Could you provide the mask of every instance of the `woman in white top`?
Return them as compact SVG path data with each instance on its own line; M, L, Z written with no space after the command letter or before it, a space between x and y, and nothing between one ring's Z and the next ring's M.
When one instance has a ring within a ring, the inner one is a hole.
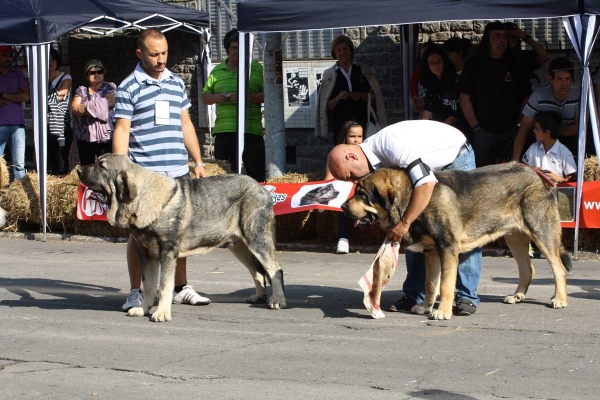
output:
M49 62L49 84L48 99L55 95L59 105L56 109L61 109L60 115L49 114L48 141L48 172L56 175L69 174L69 152L72 141L72 131L70 123L69 102L72 77L58 69L61 65L61 54L55 49L51 47Z

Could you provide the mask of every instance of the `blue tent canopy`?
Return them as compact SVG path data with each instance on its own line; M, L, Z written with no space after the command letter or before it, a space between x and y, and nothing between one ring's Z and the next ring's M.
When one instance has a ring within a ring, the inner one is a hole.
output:
M476 20L522 18L526 19L570 16L583 13L600 11L600 4L597 0L589 1L567 0L431 0L424 1L404 0L371 0L367 2L360 0L238 0L238 29L245 31L271 32L379 25L394 25L457 20Z
M198 30L209 27L209 18L208 13L151 0L63 0L59 2L48 0L0 0L0 44L25 45L31 45L49 43L74 30L89 25L104 29L125 27L138 28L144 28L155 27L162 30L170 28L188 28L194 30Z

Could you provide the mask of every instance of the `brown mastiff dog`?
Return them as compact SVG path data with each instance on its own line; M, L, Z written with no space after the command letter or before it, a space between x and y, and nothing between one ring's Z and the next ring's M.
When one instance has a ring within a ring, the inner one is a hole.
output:
M148 314L155 300L160 268L160 285L158 306L151 319L158 322L171 320L171 307L177 258L206 253L217 247L226 246L250 271L256 287L256 294L249 297L246 301L252 303L267 303L270 309L279 309L287 307L284 292L283 272L275 259L274 216L270 194L253 179L246 175L230 174L200 179L172 178L151 171L133 163L126 155L109 154L99 158L95 164L77 167L77 172L82 182L92 190L96 198L109 206L107 218L111 225L129 230L140 250L145 294L142 306L133 308L128 311L129 316L142 316ZM267 300L266 281L271 283L273 290L272 296Z
M434 173L438 180L428 207L411 226L403 241L407 249L418 252L424 252L426 261L426 296L422 305L415 306L412 311L421 314L430 313L432 319L451 319L459 255L504 237L519 267L519 284L514 294L505 297L504 303L517 303L523 301L535 272L528 253L528 244L531 239L548 260L555 278L555 294L552 300L552 307L557 308L567 307L566 274L571 268L570 257L561 246L561 228L558 208L557 189L544 180L529 167L512 162L466 171L451 170ZM371 223L377 220L383 229L396 225L407 207L412 191L412 184L405 170L381 169L361 179L357 184L354 196L342 205L345 215L362 223ZM389 271L374 271L374 276L386 278ZM439 287L440 301L437 311L432 309L438 294ZM381 291L374 286L378 283L373 281L374 292L380 296Z

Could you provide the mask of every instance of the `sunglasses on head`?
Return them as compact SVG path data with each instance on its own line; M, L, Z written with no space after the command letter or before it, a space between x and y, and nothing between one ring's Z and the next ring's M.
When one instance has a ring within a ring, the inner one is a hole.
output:
M104 74L104 70L92 70L87 73L90 75L102 75Z

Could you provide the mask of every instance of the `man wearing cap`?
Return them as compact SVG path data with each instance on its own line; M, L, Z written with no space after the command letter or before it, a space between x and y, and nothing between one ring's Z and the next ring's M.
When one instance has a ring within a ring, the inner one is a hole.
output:
M155 28L144 30L138 37L136 55L141 61L134 70L118 87L115 111L116 125L113 137L113 153L129 155L132 161L155 172L179 179L189 179L188 152L195 164L194 173L196 178L207 176L195 130L188 111L191 105L187 97L184 81L166 68L168 52L168 44L164 34ZM128 298L122 309L128 311L129 315L138 316L143 298L140 288L142 277L139 251L130 235L127 248L127 257L131 288ZM187 282L186 259L181 257L177 262L173 302L194 305L206 305L210 303L209 299L198 294Z
M13 50L12 46L0 46L0 156L4 155L5 148L6 144L10 141L12 156L13 171L15 180L22 179L25 175L25 124L21 102L29 101L30 97L29 87L24 74L20 71L12 67L13 59Z
M360 144L342 144L337 146L329 153L325 179L356 180L380 168L405 168L412 180L413 190L409 204L400 222L388 231L388 238L400 243L412 224L429 204L437 180L432 171L438 171L447 169L470 170L475 168L475 158L473 149L459 130L441 122L426 120L398 122L383 129ZM479 248L464 254L460 254L456 290L456 302L455 315L465 316L475 313L479 299L476 294L481 273L482 253ZM404 296L389 308L392 311L410 312L415 306L423 302L425 295L425 261L423 253L416 253L406 250L407 277L403 285Z

